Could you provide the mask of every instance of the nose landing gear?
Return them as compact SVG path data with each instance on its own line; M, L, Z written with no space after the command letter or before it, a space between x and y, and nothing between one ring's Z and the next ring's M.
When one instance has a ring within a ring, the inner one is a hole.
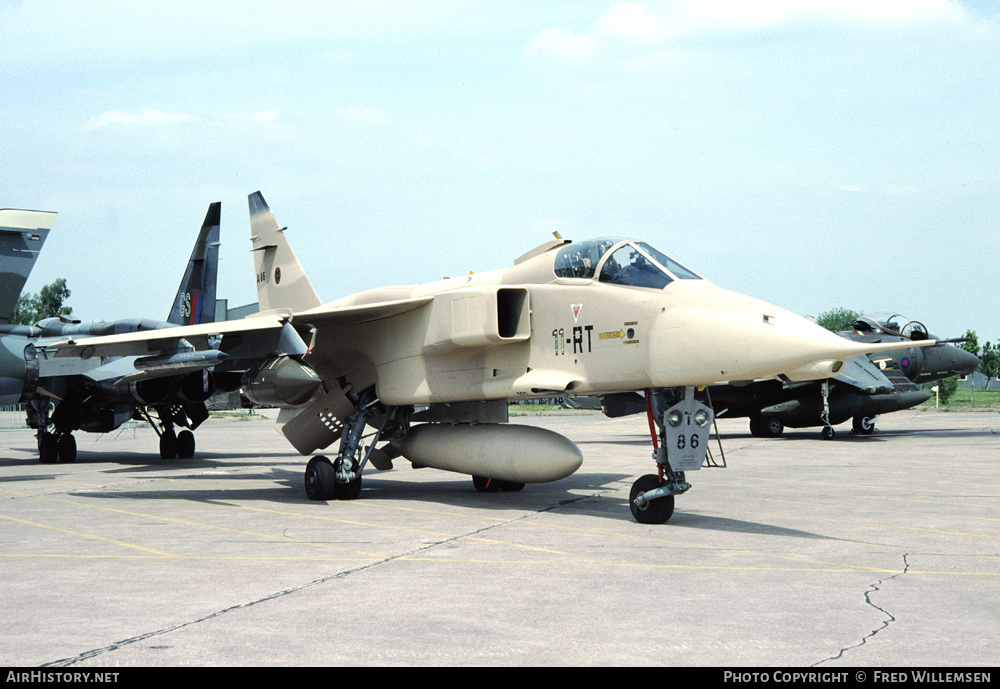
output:
M693 386L676 390L646 390L647 415L654 449L653 457L657 465L657 474L647 474L636 480L631 489L629 500L631 512L636 521L646 524L664 524L673 514L674 496L685 492L691 487L685 478L685 472L700 469L705 462L714 416L712 407L695 400Z

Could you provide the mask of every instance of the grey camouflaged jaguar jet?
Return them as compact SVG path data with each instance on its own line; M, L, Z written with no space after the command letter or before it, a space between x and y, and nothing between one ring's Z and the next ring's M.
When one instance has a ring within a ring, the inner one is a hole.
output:
M307 354L266 359L244 378L244 394L259 403L280 407L277 427L301 454L310 454L340 440L335 459L314 455L304 472L307 496L316 500L357 498L365 465L387 470L400 455L414 464L470 474L478 490L519 490L525 483L551 481L568 476L582 464L582 453L569 439L546 429L507 424L507 400L646 391L657 472L636 480L629 501L636 520L660 524L672 516L674 496L690 489L685 474L703 466L713 415L702 386L760 380L809 381L837 376L848 357L934 343L853 343L774 305L718 287L643 241L601 239L577 243L556 239L523 254L508 268L428 283L375 289L323 304L259 191L249 196L252 242L261 315L287 318L310 346Z
M85 323L66 317L47 318L31 326L8 326L0 340L0 378L3 382L0 404L29 403L35 412L30 419L37 432L40 462L76 461L75 431L107 433L134 418L147 421L159 436L159 449L161 458L192 457L196 448L193 432L208 416L204 401L215 391L238 389L243 367L272 351L305 351L303 346L279 346L282 322L259 320L259 326L235 338L223 337L225 324L214 325L221 204L210 204L167 320L137 319ZM179 325L185 325L185 337L174 333ZM110 339L120 344L100 344Z

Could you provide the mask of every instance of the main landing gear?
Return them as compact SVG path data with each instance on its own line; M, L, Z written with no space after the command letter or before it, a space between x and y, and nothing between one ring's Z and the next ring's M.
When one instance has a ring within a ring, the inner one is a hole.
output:
M853 418L852 429L855 434L870 435L876 431L876 421L879 416L856 416Z
M657 465L657 473L644 475L634 482L630 492L629 503L633 517L641 524L664 524L673 514L674 496L685 492L691 487L685 477L685 472L700 469L706 458L714 414L711 407L694 399L694 388L688 387L681 390L646 390L647 415L654 449L653 457Z
M784 424L781 419L773 416L764 416L757 414L750 416L749 423L752 437L765 438L773 438L780 437L784 430Z
M67 463L75 462L77 454L76 440L71 433L62 433L39 430L36 436L40 463L49 464L58 462Z
M360 496L362 481L362 470L370 460L377 468L385 455L376 459L376 444L398 413L396 408L385 408L369 394L359 405L356 412L344 419L337 457L333 461L322 455L315 456L308 462L304 476L305 490L309 499L318 501L339 500L353 500ZM362 439L365 428L370 424L377 429L368 446L363 446Z
M178 411L157 407L156 410L159 422L154 421L146 409L138 409L138 418L147 421L159 437L159 452L161 459L169 460L174 458L183 459L190 459L195 455L196 442L193 432L187 428L179 432L175 431L175 420L179 418L183 421L188 421L188 416ZM192 427L201 423L199 419Z
M50 431L52 406L49 400L44 398L33 398L31 402L32 409L28 419L29 426L36 428L36 438L39 457L39 462L43 464L52 464L57 462L70 463L75 462L77 455L77 445L71 431L61 429L56 425Z

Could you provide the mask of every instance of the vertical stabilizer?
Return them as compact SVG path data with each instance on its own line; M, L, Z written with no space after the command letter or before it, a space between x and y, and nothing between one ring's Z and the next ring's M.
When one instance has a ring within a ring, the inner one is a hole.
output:
M56 212L9 209L0 209L0 324L8 324L13 313L18 299L56 217Z
M220 240L220 226L221 202L210 204L183 277L172 305L167 321L179 325L190 325L214 322L217 287L218 263Z
M259 190L248 197L251 228L252 251L254 255L255 270L260 312L276 309L290 309L296 312L318 307L322 303L283 233L286 228L279 226Z

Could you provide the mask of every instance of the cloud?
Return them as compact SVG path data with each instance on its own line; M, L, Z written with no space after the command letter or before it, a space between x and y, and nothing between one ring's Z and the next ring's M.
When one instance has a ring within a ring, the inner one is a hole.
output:
M562 28L548 28L532 37L527 50L528 55L559 59L568 62L580 62L604 48L664 46L768 33L792 27L811 27L823 29L904 28L923 26L968 26L971 22L971 14L955 0L762 0L750 3L743 0L651 0L647 2L616 2L589 27L578 33Z
M85 131L90 131L114 127L149 128L177 125L192 122L193 118L188 113L165 113L146 109L139 113L132 113L120 111L109 111L91 118L85 126Z

